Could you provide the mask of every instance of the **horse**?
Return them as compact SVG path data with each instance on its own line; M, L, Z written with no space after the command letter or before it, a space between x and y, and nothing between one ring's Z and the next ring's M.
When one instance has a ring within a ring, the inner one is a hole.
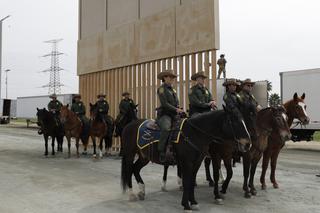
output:
M57 139L58 147L57 151L62 153L63 149L63 139L64 135L62 126L59 124L57 124L57 122L55 118L53 113L48 111L44 108L42 109L38 109L37 107L37 114L36 112L37 118L37 124L40 128L40 129L37 134L43 134L45 142L45 154L44 154L47 158L48 154L48 140L50 136L52 139L52 155L55 155L55 147L54 149L55 143L55 139Z
M70 146L71 148L71 138L75 138L76 140L77 157L79 157L79 142L80 138L85 147L85 151L88 144L89 134L83 131L87 130L86 129L84 125L80 119L73 111L69 110L69 105L67 105L61 107L60 118L62 124L63 124L65 135L67 139L68 143L68 157L72 156L71 155Z
M278 156L281 150L285 143L284 142L277 131L272 131L272 132L268 139L268 144L266 150L263 152L262 171L260 178L261 187L264 191L266 189L266 185L265 178L266 173L270 159L271 169L270 179L272 184L274 188L279 188L279 184L277 182L275 177L275 173ZM297 93L295 93L292 99L283 104L287 114L288 118L287 123L290 128L294 119L297 119L304 125L308 124L310 121L306 111L306 105L304 102L305 96L304 92L301 97L298 97Z
M177 162L181 167L183 188L183 194L181 203L185 211L190 211L193 209L198 209L198 203L195 198L194 191L196 175L205 155L207 155L208 149L210 143L223 143L223 138L234 139L242 151L249 150L250 136L243 120L224 110L211 111L213 112L204 113L196 117L185 120L179 130L180 136L177 143L172 145L176 154ZM122 134L122 138L124 143L122 159L121 180L123 192L129 189L129 200L145 199L145 186L140 174L141 169L151 161L158 164L164 165L159 162L159 154L156 141L143 148L139 148L137 140L140 125L147 121L144 119L131 122L125 127ZM133 193L132 186L132 175L134 175L139 186L139 190L138 197ZM135 155L138 155L138 159L134 163Z
M120 113L117 117L116 121L115 122L115 127L116 125L115 132L116 136L120 136L120 138L124 127L129 123L134 120L137 120L137 109L138 105L135 105L135 108L130 107L130 108L126 114L122 114Z
M260 151L260 159L261 157L261 150L265 145L265 141L268 136L272 130L277 131L282 136L282 140L287 140L290 136L290 131L287 125L286 120L285 110L281 107L273 108L275 107L270 107L262 110L257 113L256 129L257 133L257 140L252 140L252 144L249 152L242 153L244 157L243 162L243 170L244 178L243 189L245 192L245 197L248 198L250 197L250 193L254 194L253 178L256 167L259 161L258 156ZM222 185L221 193L224 194L226 193L228 186L233 174L232 167L232 162L233 156L235 149L234 145L229 141L223 146L219 144L212 144L210 148L210 152L214 163L213 170L214 168L214 190L216 202L219 204L223 204L222 197L219 193L218 183L219 179L219 175L221 164L221 159L223 159L227 174L226 178ZM249 191L247 184L248 179L249 175L250 167L251 166L250 181L251 191ZM252 166L250 162L254 162Z
M106 140L107 133L107 129L108 127L101 114L99 114L97 104L91 104L90 102L90 117L91 123L89 132L89 136L91 137L93 144L94 151L93 153L93 157L96 158L96 138L100 139L99 140L99 157L101 158L103 157L102 150L103 140Z

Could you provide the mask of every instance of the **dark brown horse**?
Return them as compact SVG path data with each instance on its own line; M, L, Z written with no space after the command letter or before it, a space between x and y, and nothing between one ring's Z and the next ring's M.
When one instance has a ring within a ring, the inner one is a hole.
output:
M198 205L194 193L195 181L198 170L204 157L207 153L209 145L214 142L218 143L222 143L224 139L234 140L234 143L238 143L238 147L242 150L245 151L250 143L250 137L243 120L236 118L230 113L222 110L204 113L194 118L187 119L180 131L180 137L178 143L173 145L177 158L177 163L181 166L183 189L183 194L181 203L185 210L189 211L193 208L197 209ZM129 190L129 200L136 200L137 198L132 189L132 175L134 175L139 186L138 198L142 200L145 196L145 188L144 183L140 175L140 170L151 161L160 165L159 158L159 154L157 150L157 143L153 143L140 150L137 144L137 138L139 127L146 120L138 120L132 122L125 127L122 134L123 144L122 169L121 176L123 191ZM139 158L134 162L136 154Z
M97 106L97 104L91 104L90 102L90 113L91 123L89 132L89 136L91 137L93 144L94 151L93 153L93 157L96 158L96 138L98 138L99 142L99 157L102 158L103 156L102 152L103 146L102 148L103 142L103 140L106 138L108 130L107 132L107 129L108 127L101 114L99 114Z
M290 131L286 123L286 120L284 116L284 110L281 106L277 108L267 108L260 111L257 115L257 133L259 140L253 140L252 145L249 152L245 153L242 153L244 158L243 163L244 169L243 167L244 180L243 189L245 192L245 197L250 197L250 193L247 184L248 179L249 175L250 163L251 156L255 155L257 150L261 152L260 159L262 154L261 150L266 142L261 140L267 138L273 129L274 130L280 133L284 139L289 139ZM212 144L209 150L211 154L213 162L214 176L214 190L216 202L221 205L222 201L222 197L219 192L219 188L218 184L219 178L219 172L221 165L221 160L223 160L227 173L226 178L222 185L221 193L224 194L226 193L228 186L233 174L232 165L232 161L233 155L236 149L232 141L226 141L225 145L216 144ZM250 168L255 171L256 165ZM253 187L253 181L252 184Z
M70 151L71 145L71 138L75 138L76 141L77 157L79 157L79 142L81 138L81 140L86 150L87 145L88 143L89 135L84 133L85 128L79 117L73 112L68 109L69 105L65 105L67 106L62 106L60 114L60 119L62 124L63 124L65 135L67 139L68 143L68 155L70 158L71 154L71 149Z
M263 154L262 172L260 179L262 189L266 189L266 185L265 178L266 173L270 159L271 159L271 170L270 179L272 183L274 188L278 188L279 186L277 182L275 177L275 173L277 162L278 156L282 148L285 144L277 131L273 131L268 139L268 145L266 149ZM298 119L304 125L308 124L310 120L306 112L306 105L304 102L305 96L304 92L301 97L298 97L297 93L295 93L292 100L287 101L283 106L286 110L286 113L288 117L288 126L291 127L294 119Z

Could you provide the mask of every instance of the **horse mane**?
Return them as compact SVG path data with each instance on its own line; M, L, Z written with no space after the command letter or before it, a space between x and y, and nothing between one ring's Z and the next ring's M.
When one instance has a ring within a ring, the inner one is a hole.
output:
M223 110L214 110L216 111L211 111L202 113L194 117L188 119L190 122L195 123L203 122L204 120L208 120L208 121L212 120L216 120L220 118L225 115L225 111Z

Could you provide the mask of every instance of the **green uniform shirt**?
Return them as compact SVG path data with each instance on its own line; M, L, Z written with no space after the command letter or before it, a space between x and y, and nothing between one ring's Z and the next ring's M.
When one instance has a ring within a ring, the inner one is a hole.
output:
M240 98L241 96L242 103L244 106L244 108L252 112L256 112L256 108L258 105L258 103L253 95L250 93L242 90L242 91L239 92Z
M206 112L211 110L211 106L209 104L212 100L212 96L209 90L205 87L198 84L192 87L189 94L190 109L190 113L192 116L192 114L197 112L200 113Z
M48 106L48 110L50 111L54 110L58 112L60 112L62 105L63 104L59 101L57 100L53 100L49 102Z
M164 83L158 88L157 92L160 102L160 106L159 108L160 112L160 116L163 115L175 116L177 114L176 111L176 110L179 106L179 101L176 92L172 87L173 86Z
M79 116L83 116L87 113L86 112L85 106L82 101L78 102L74 102L71 107L71 111L72 111L78 115Z
M136 106L133 100L132 99L128 99L124 98L125 99L122 99L119 105L119 109L121 114L127 114L130 110L131 109L135 109L136 107Z
M230 111L234 113L234 115L239 116L237 117L242 117L242 115L240 111L240 106L242 103L242 101L240 95L236 93L232 93L228 91L229 92L226 92L223 98L224 101L226 105L226 108L230 110Z
M107 114L108 114L109 109L109 105L107 101L106 100L100 101L101 100L97 101L98 112L100 113Z

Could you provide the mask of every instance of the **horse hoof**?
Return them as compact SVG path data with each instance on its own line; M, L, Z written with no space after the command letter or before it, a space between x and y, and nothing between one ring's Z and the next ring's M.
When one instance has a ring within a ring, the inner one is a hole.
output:
M220 193L225 194L226 194L226 190L221 190Z
M214 182L213 181L209 181L209 187L213 187L214 186Z
M93 156L93 159L96 159L97 157L97 155L95 153Z
M139 192L138 195L139 200L145 200L145 193L141 192Z
M165 192L169 192L168 191L165 186L162 186L161 189L161 191Z
M129 201L132 201L133 202L138 200L138 197L134 194L130 194L129 197Z
M218 198L220 199L215 199L215 204L219 205L223 205L224 203L222 198Z
M273 187L276 189L280 188L278 187L280 186L276 183L273 183Z
M186 209L185 208L184 213L191 213L194 212L190 209L191 210Z
M199 211L200 209L199 205L197 204L193 204L192 206L191 204L191 209L195 211Z
M82 155L87 155L87 152L82 152Z
M256 197L257 193L256 189L251 189L250 192L254 197L255 195Z
M266 190L267 187L266 184L262 184L261 187L262 190Z
M251 199L251 196L249 192L245 192L244 197L249 199L250 197Z

